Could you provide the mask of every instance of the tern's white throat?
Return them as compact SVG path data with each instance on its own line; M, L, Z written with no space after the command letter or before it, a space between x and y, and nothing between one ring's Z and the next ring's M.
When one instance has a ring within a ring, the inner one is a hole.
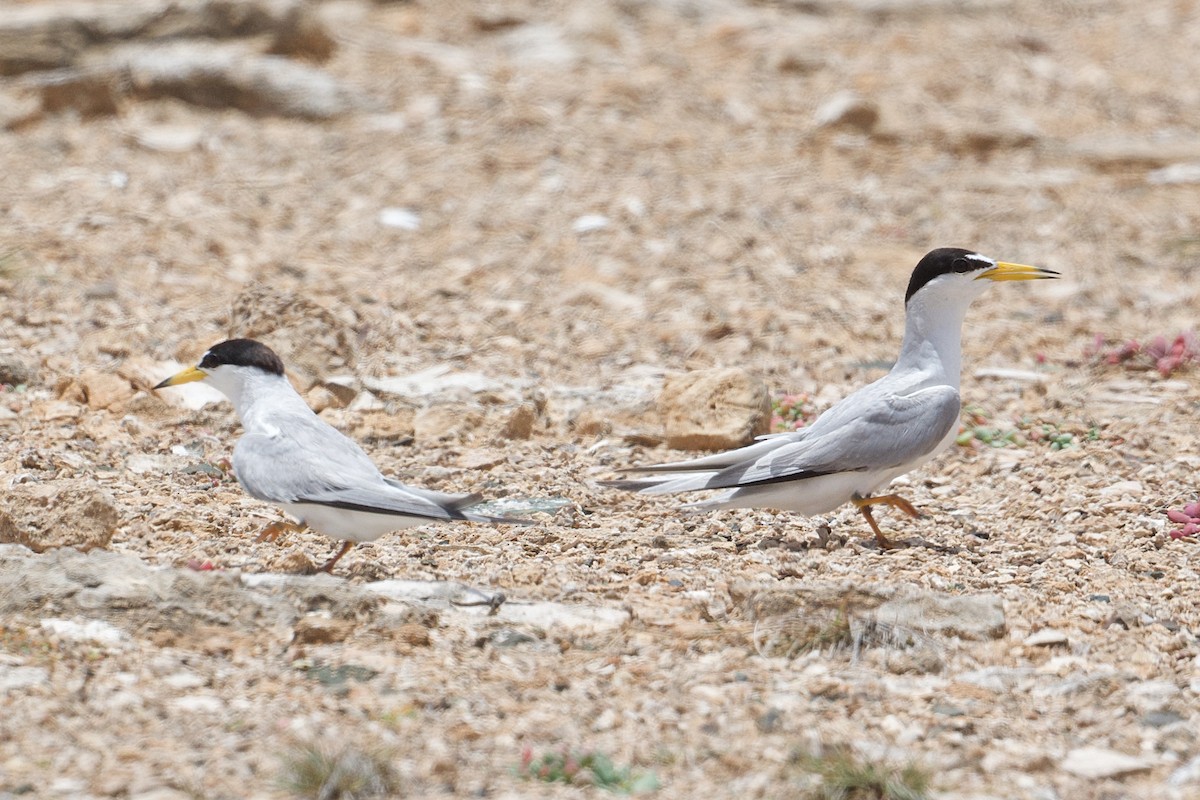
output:
M942 384L959 389L961 372L961 343L962 329L967 311L972 301L987 289L988 282L954 280L954 276L945 276L931 281L914 294L907 302L905 331L899 355L892 371L920 374L922 385Z
M208 383L223 393L231 402L246 431L251 432L270 426L265 420L268 416L281 412L292 414L312 414L311 410L285 376L266 372L256 367L225 364L206 370Z

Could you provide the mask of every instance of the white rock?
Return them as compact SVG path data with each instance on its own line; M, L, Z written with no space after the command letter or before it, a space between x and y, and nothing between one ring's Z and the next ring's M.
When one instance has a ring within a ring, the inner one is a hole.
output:
M127 470L136 475L166 473L175 460L171 457L159 455L139 453L131 455L126 459L125 465Z
M615 711L611 708L606 708L595 720L592 725L592 730L598 732L610 730L617 724L617 716Z
M610 221L606 216L599 214L588 214L580 217L575 220L572 225L572 230L577 234L582 234L600 230L608 226Z
M1173 164L1154 170L1147 174L1146 181L1151 184L1191 184L1200 183L1200 161L1190 163L1181 163Z
M192 713L215 713L221 711L225 706L224 700L214 695L204 694L193 694L179 697L171 701L171 706L177 710Z
M74 620L50 618L40 620L40 626L46 631L62 639L72 641L84 641L107 645L117 645L127 640L127 635L122 631L109 623L98 620Z
M403 376L393 376L382 378L364 378L363 385L377 394L392 395L403 397L425 397L456 392L474 393L499 391L507 387L500 381L480 373L468 372L450 372L450 367L443 363L418 372Z
M1114 483L1099 490L1099 494L1103 496L1119 496L1127 494L1137 496L1143 494L1143 486L1140 482L1132 480L1127 480Z
M67 777L58 777L53 780L49 786L51 794L56 795L75 797L83 796L87 788L87 784L83 779Z
M144 790L129 796L129 800L188 800L196 795L164 786L160 786Z
M563 30L549 24L531 23L518 26L502 36L501 44L506 54L521 66L534 68L551 67L566 69L578 60L579 53Z
M1127 695L1135 706L1143 713L1159 712L1167 709L1170 705L1180 694L1180 689L1173 682L1162 680L1154 680L1132 684L1127 689Z
M203 676L191 671L181 671L166 676L162 679L164 684L179 690L200 688L207 685L208 681Z
M47 670L41 667L23 666L12 666L0 665L0 693L18 689L24 689L49 683L49 674Z
M196 148L200 144L203 134L202 129L192 126L163 124L161 125L143 125L133 132L134 137L140 145L150 150L162 152L186 152Z
M1166 782L1169 786L1176 787L1191 785L1200 784L1200 755L1197 755L1181 766L1175 769L1168 778Z
M1043 646L1066 645L1069 641L1067 636L1064 632L1048 628L1037 631L1026 638L1023 643L1028 646Z
M1154 764L1146 759L1128 755L1111 749L1095 747L1084 747L1071 750L1061 764L1064 770L1076 776L1091 779L1101 779L1121 776L1150 769Z
M420 216L410 209L394 207L383 208L379 213L378 220L380 224L386 227L410 231L417 231L420 227Z
M1013 690L1023 681L1030 677L1034 671L1030 668L985 667L981 669L970 671L959 675L957 679L962 682L995 692L1009 692Z

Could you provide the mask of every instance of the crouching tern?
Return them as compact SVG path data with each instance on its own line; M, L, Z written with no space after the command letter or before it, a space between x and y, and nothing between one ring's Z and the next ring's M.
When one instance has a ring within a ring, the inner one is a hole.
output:
M281 358L267 346L251 339L232 339L215 345L204 354L197 366L182 371L154 386L155 390L201 380L220 390L232 403L245 431L235 448L231 465L240 484L252 497L277 504L300 521L300 525L272 523L258 539L273 539L285 530L309 527L343 543L340 550L317 571L328 572L357 542L372 541L389 532L430 522L463 521L526 524L530 521L472 513L469 509L483 500L479 494L450 494L412 487L385 477L358 445L318 417L287 380Z
M798 512L808 516L827 513L849 501L861 511L881 548L891 548L869 509L873 505L890 505L914 517L921 515L908 501L896 494L872 495L876 490L921 465L949 446L955 437L960 410L961 330L968 306L993 282L1057 278L1057 271L998 261L965 249L943 248L931 251L920 260L910 278L905 299L906 323L899 357L887 375L853 393L824 412L809 426L793 432L763 436L750 446L691 460L634 468L625 471L655 473L647 477L603 482L607 486L654 495L720 489L729 490L716 497L688 505L698 509L769 508Z

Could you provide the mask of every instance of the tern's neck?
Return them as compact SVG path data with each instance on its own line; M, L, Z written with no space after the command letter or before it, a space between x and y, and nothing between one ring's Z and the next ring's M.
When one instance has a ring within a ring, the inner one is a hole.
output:
M269 417L281 411L296 412L300 410L311 414L311 410L285 377L254 370L243 374L240 381L233 382L231 386L220 387L234 406L246 432L255 432L262 428L271 427Z
M911 298L906 312L906 327L900 354L894 368L922 374L923 383L950 385L957 389L960 385L961 359L961 331L968 304L940 304L934 310L918 295Z

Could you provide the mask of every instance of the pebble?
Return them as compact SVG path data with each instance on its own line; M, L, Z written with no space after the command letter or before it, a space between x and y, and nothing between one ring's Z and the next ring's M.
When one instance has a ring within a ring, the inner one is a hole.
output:
M610 224L610 220L606 216L598 214L588 214L577 218L572 225L572 231L577 234L584 234L604 229Z
M6 692L16 690L23 690L38 686L49 685L49 673L45 668L30 666L12 666L0 664L0 692Z
M75 620L49 618L40 620L39 625L47 632L61 639L71 641L83 641L112 646L120 644L127 641L129 637L123 631L108 623L100 620Z
M1173 164L1149 172L1146 176L1146 182L1153 185L1190 184L1200 183L1200 162L1183 163Z
M877 105L850 91L841 91L824 102L818 109L815 116L815 122L818 127L850 127L869 134L873 131L879 121L880 113Z
M1114 778L1151 769L1154 763L1147 759L1100 747L1084 747L1069 751L1060 766L1063 770L1080 777L1090 779Z
M1047 628L1036 632L1025 638L1023 645L1039 647L1058 646L1065 646L1070 642L1065 632Z
M1200 755L1196 755L1188 761L1174 770L1166 781L1167 785L1174 787L1178 787L1196 785L1200 785Z
M420 216L415 212L407 208L390 207L380 210L378 217L379 223L385 227L409 231L418 231L421 225Z
M1147 713L1166 711L1172 702L1180 696L1181 692L1180 688L1172 682L1161 680L1151 680L1134 683L1127 687L1126 692L1132 704L1142 712Z
M170 705L177 710L192 713L217 713L224 709L225 705L224 701L215 695L205 694L193 694L179 697L170 701Z
M1126 481L1120 481L1104 487L1099 490L1099 494L1103 496L1110 497L1129 495L1140 496L1144 491L1143 485L1139 481L1128 480Z

